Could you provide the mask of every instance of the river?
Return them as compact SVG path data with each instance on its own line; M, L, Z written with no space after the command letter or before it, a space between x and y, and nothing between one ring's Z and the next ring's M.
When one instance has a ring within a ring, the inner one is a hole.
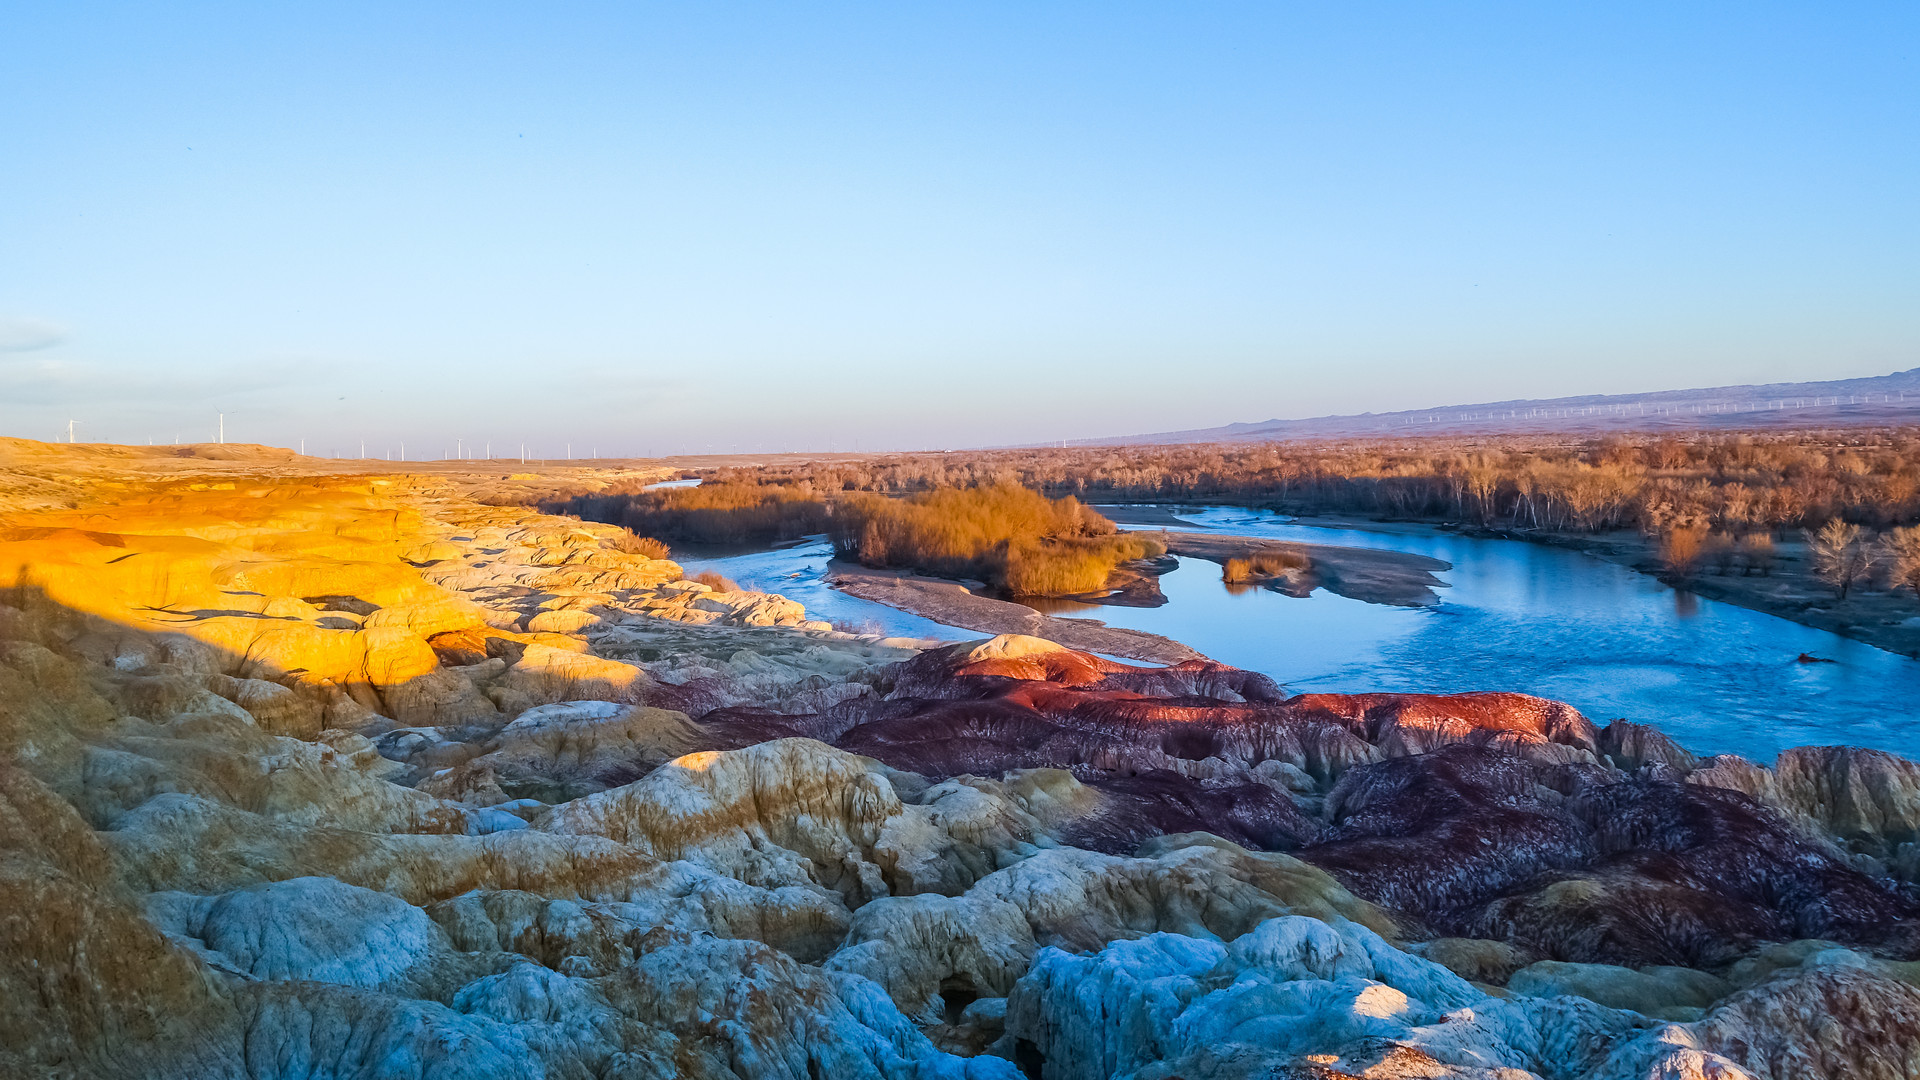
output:
M1185 520L1229 533L1419 553L1451 562L1440 605L1423 609L1388 608L1318 591L1304 599L1260 589L1229 593L1215 563L1187 558L1160 580L1169 604L1156 608L1093 607L1051 613L1156 633L1184 642L1219 661L1269 674L1295 692L1516 690L1569 702L1600 724L1617 717L1654 724L1700 754L1733 752L1765 762L1786 746L1841 743L1879 748L1920 759L1920 662L1766 614L1677 591L1648 576L1578 552L1515 541L1475 539L1434 531L1384 533L1306 525L1272 514L1235 508L1180 510ZM824 581L830 546L811 541L789 548L709 560L684 560L690 572L713 569L750 587L789 595L819 617L900 636L962 638L976 635L838 592ZM1801 652L1834 660L1828 664L1798 664Z

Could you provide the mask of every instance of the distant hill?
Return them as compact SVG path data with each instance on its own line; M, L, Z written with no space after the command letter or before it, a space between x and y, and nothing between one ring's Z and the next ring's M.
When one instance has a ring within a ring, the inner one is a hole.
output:
M1827 381L1746 385L1614 395L1595 395L1443 406L1418 410L1227 424L1221 427L1075 441L1080 445L1164 444L1449 434L1594 434L1609 431L1639 431L1850 426L1920 423L1920 367L1883 376Z

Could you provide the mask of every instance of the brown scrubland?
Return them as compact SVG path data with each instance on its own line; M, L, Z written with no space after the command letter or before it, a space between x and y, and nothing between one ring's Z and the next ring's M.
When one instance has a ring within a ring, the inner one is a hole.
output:
M1342 443L1110 447L891 455L858 462L785 463L717 472L715 480L831 491L915 492L1008 483L1089 501L1196 501L1267 507L1299 513L1362 514L1584 532L1631 526L1653 531L1696 523L1735 533L1815 527L1834 517L1875 529L1920 521L1920 428L1834 432L1703 434L1692 438L1615 436L1594 439L1410 440Z

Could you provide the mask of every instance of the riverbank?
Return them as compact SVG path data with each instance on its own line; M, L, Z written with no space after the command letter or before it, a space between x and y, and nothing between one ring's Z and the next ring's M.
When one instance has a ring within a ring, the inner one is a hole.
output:
M1920 603L1911 591L1855 587L1843 602L1832 588L1814 577L1805 542L1798 540L1782 541L1776 547L1774 567L1770 574L1735 574L1702 569L1681 577L1666 570L1654 540L1628 531L1592 536L1542 533L1532 534L1516 530L1461 528L1461 535L1494 539L1510 539L1574 549L1651 576L1674 588L1712 600L1741 606L1907 656L1920 657Z
M1298 518L1297 525L1357 529L1400 534L1448 532L1479 539L1513 540L1572 550L1643 573L1679 591L1756 611L1906 656L1920 658L1920 602L1911 591L1856 587L1841 601L1835 590L1814 576L1804 540L1792 539L1778 542L1770 574L1723 573L1704 567L1684 576L1671 573L1661 561L1656 540L1628 530L1592 535L1405 522L1370 522L1347 519Z
M1307 559L1307 566L1276 585L1280 591L1293 595L1306 595L1318 588L1364 602L1406 607L1425 607L1440 603L1436 590L1448 586L1434 574L1451 568L1451 563L1412 553L1280 541L1214 532L1210 533L1164 533L1169 553L1225 564L1229 559L1246 558L1265 552L1287 552Z
M1288 578L1262 584L1289 595L1304 596L1318 588L1364 602L1409 607L1429 607L1440 602L1435 590L1448 585L1434 574L1452 568L1446 561L1413 553L1332 545L1311 544L1232 534L1182 519L1165 505L1098 505L1094 508L1116 524L1184 530L1162 534L1170 553L1225 564L1229 559L1248 558L1263 552L1287 552L1306 558L1308 567Z
M845 593L953 626L993 634L1013 633L1046 638L1075 649L1165 664L1206 657L1191 647L1161 635L1109 626L1090 617L1056 618L1024 604L982 596L951 580L867 567L837 560L829 564L829 583ZM1434 573L1451 568L1445 561L1411 553L1288 542L1222 533L1163 533L1170 554L1220 563L1265 552L1282 551L1302 556L1306 566L1260 586L1303 597L1318 588L1368 603L1405 607L1425 607L1439 603L1436 589L1447 586ZM1157 606L1132 597L1118 606ZM1155 580L1143 573L1135 575L1149 585ZM1165 603L1155 589L1152 598Z
M837 560L829 564L829 583L850 595L915 614L948 625L990 634L1021 634L1050 640L1073 649L1169 665L1206 657L1188 646L1157 634L1111 627L1091 618L1062 619L1042 614L1024 605L977 595L956 582L897 571L879 570Z
M1486 528L1448 523L1372 519L1338 516L1295 516L1292 524L1304 527L1357 530L1391 535L1453 534L1479 539L1512 540L1576 551L1645 574L1677 590L1770 615L1902 655L1920 658L1920 600L1910 591L1855 587L1843 602L1833 589L1814 577L1804 541L1795 538L1779 542L1770 574L1724 574L1705 566L1682 578L1669 572L1660 559L1656 541L1628 529L1604 534L1577 534L1518 529ZM1116 523L1162 527L1172 523L1188 529L1199 527L1178 517L1182 504L1161 504L1150 506L1103 505L1095 507Z

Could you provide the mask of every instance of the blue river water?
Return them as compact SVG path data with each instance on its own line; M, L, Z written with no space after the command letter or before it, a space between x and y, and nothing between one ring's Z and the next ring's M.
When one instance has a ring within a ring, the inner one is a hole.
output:
M714 558L684 557L676 553L674 558L688 575L713 570L750 590L777 593L802 604L811 618L827 620L848 631L904 637L961 640L981 637L979 633L944 625L914 614L846 594L828 584L827 571L834 549L824 538L814 537L792 546Z
M1169 603L1159 608L1091 607L1054 614L1090 618L1179 640L1222 662L1266 673L1296 692L1516 690L1569 702L1598 723L1621 717L1656 725L1699 754L1731 752L1766 762L1785 747L1810 744L1857 744L1920 758L1920 662L1763 613L1678 592L1645 575L1577 552L1514 541L1473 539L1440 532L1387 533L1306 525L1284 517L1236 508L1181 510L1183 519L1229 533L1419 553L1451 562L1437 606L1417 610L1370 604L1319 591L1300 599L1263 589L1229 592L1215 563L1188 558L1160 580ZM828 544L810 541L791 548L711 560L686 560L689 570L713 569L756 589L785 593L822 618L901 636L963 638L976 635L839 593L825 583ZM1802 652L1834 660L1827 664L1798 664Z

